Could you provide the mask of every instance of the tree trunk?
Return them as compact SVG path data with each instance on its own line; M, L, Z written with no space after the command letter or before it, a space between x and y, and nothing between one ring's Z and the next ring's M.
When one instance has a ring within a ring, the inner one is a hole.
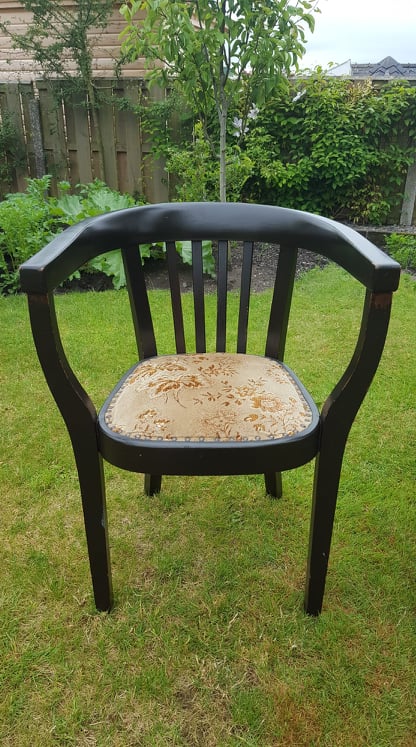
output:
M400 225L409 226L412 224L413 215L416 197L416 161L415 161L409 165L407 175L405 186L400 219Z
M219 112L220 136L220 150L219 154L220 158L220 179L219 183L220 193L220 202L226 202L226 136L227 114L227 107L223 105Z
M45 165L45 160L43 142L40 116L39 105L39 100L33 96L28 99L28 106L30 126L35 159L35 168L36 178L40 178L44 176L46 172Z

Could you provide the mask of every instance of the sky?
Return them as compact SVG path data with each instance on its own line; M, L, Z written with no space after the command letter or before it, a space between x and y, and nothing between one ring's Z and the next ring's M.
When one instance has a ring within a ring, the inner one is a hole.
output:
M340 64L350 59L352 63L372 63L380 61L387 56L391 56L401 63L416 63L416 0L317 0L321 14L315 14L315 32L309 36L305 54L301 62L302 69L319 65L326 68L330 62Z

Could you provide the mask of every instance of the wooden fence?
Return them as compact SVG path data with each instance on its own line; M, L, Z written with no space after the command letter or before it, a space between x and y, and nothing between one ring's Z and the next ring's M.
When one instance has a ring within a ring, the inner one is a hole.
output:
M41 81L34 83L0 83L0 118L11 117L25 152L24 166L13 170L11 180L8 191L21 191L25 189L27 177L39 177L46 173L53 175L53 192L59 180L68 180L73 187L78 183L89 183L95 178L103 180L109 187L132 194L144 195L150 203L168 200L168 189L163 164L151 155L151 143L141 127L139 116L127 107L120 107L115 103L118 97L136 106L143 99L144 85L141 79L96 79L96 87L102 89L104 101L96 112L102 142L102 159L99 152L93 121L87 110L86 103L78 93L62 97L56 95L57 85L51 82ZM161 91L152 90L152 100L159 100L163 95Z

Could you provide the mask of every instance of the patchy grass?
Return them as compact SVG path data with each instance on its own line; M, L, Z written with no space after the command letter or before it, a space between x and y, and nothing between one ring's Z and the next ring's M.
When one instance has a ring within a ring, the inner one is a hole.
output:
M144 498L139 477L106 466L116 607L110 615L94 612L77 481L68 438L35 359L24 298L0 298L1 408L0 476L2 503L0 534L1 612L0 641L0 741L3 747L46 747L58 745L129 747L179 745L277 747L326 746L411 747L416 741L414 714L415 686L414 574L415 520L416 363L415 342L416 296L414 282L405 276L395 297L389 338L379 371L351 432L344 465L323 614L317 620L305 617L302 607L312 475L311 464L285 475L283 500L265 498L261 476L222 478L165 478L159 498ZM300 373L317 400L321 401L350 357L362 290L341 271L330 267L309 273L297 284L287 359ZM65 296L57 299L72 362L99 405L117 377L136 357L124 291ZM263 330L264 308L271 296L260 294L250 323L255 337ZM161 310L166 306L163 293L153 295Z

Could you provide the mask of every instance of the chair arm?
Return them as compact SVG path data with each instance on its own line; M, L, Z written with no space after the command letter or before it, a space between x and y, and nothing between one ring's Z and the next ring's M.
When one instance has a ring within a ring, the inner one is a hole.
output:
M95 408L90 398L71 369L63 349L57 323L53 294L42 294L28 294L29 313L33 336L39 360L49 387L65 422L72 440L76 442L77 433L84 431L89 431L94 428L97 416Z
M367 290L364 305L358 340L351 360L344 373L324 403L321 412L322 429L321 446L327 449L336 449L338 444L345 444L351 426L369 388L378 367L386 339L389 323L392 299L392 293L375 293Z

